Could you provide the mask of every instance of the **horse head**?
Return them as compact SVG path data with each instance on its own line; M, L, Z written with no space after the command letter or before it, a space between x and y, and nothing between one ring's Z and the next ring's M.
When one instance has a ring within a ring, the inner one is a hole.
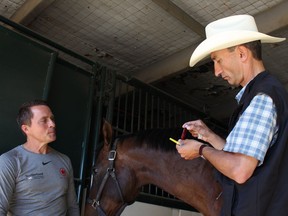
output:
M85 212L85 216L109 216L120 215L126 206L134 202L138 193L133 187L129 187L129 183L128 185L127 182L133 182L133 174L130 170L126 168L121 165L121 159L117 160L117 165L115 162L117 155L117 151L121 151L117 147L117 138L112 144L112 126L105 120L102 128L103 140L103 146L98 155L97 160L93 169L93 181L88 198L86 203ZM121 167L121 172L118 171Z

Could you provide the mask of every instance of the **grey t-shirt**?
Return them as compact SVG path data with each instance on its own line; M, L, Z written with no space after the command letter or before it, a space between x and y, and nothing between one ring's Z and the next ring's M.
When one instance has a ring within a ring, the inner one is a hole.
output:
M70 159L65 155L53 149L47 154L38 154L27 151L22 145L20 145L0 156L0 216L12 215L15 216L67 216L80 216L79 207L77 203L73 177L73 171Z

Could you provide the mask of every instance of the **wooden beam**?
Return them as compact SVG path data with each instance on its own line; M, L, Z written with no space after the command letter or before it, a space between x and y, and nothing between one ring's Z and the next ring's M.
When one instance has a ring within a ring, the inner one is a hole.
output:
M175 4L169 0L153 0L153 2L155 2L157 4L171 15L177 19L199 35L204 38L205 38L205 30L204 26L203 26Z
M31 22L45 9L55 1L56 0L28 0L23 3L23 4L11 17L10 19L15 22L23 25L27 25Z

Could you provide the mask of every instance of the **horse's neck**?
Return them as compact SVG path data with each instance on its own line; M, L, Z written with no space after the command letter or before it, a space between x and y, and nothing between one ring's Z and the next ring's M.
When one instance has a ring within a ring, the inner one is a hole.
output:
M126 155L127 165L132 169L137 180L136 183L138 188L147 184L153 184L159 187L187 203L193 206L199 210L208 211L207 208L214 208L216 198L219 194L221 190L217 184L210 165L201 158L190 160L184 160L175 152L164 152L146 149L136 150L131 149ZM198 200L204 200L201 204ZM210 213L206 215L215 215ZM212 212L216 210L208 210Z
M143 152L138 154L141 159L141 164L138 168L135 173L137 174L139 181L139 183L143 185L151 183L155 185L161 185L161 187L169 187L171 183L175 181L177 177L175 172L173 171L177 170L177 161L178 161L174 155L170 153L162 153L158 152L148 151L147 153ZM173 155L173 157L170 156Z
M182 159L177 153L173 152L163 152L154 150L144 149L139 150L139 149L131 150L127 154L126 152L127 165L133 169L138 181L139 186L147 184L153 184L159 186L168 192L172 192L173 194L178 193L178 189L189 185L190 188L195 186L190 183L196 183L195 187L201 187L201 185L206 183L205 178L206 172L203 159L199 158L200 159L190 160L190 161Z

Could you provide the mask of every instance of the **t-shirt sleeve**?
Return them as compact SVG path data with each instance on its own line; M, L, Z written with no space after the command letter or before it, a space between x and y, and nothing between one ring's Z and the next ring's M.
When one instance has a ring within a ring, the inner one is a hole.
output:
M0 195L1 193L0 200L0 216L6 216L9 209L9 204L12 197L15 185L15 181L16 177L17 167L15 162L4 154L0 156Z
M80 216L79 204L78 206L76 195L74 183L74 177L73 170L70 159L69 160L69 168L70 166L69 175L69 184L67 194L67 210L68 216Z

